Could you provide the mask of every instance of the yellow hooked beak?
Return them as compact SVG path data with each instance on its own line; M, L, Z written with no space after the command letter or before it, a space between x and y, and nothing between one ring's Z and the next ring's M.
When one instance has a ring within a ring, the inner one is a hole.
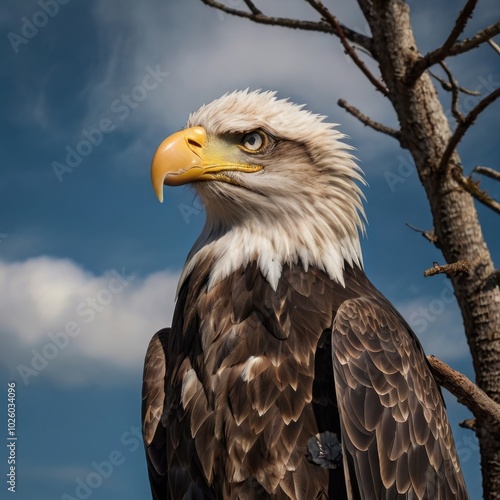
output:
M163 185L176 186L195 182L215 180L238 185L238 181L233 177L224 173L229 171L254 172L261 170L263 166L242 163L228 147L219 143L215 140L215 145L208 147L207 133L203 127L196 126L174 133L162 142L155 153L151 166L151 181L155 192L160 202L163 202Z
M154 155L151 167L151 181L156 195L161 203L163 200L163 184L168 185L175 186L197 181L203 174L203 161L201 155L201 151L206 141L206 133L203 127L193 127L188 129L177 132L170 136L161 143Z

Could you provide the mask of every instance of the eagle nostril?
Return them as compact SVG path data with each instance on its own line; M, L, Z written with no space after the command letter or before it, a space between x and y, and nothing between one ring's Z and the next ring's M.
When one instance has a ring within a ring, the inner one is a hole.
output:
M202 146L202 144L198 141L192 138L188 138L188 140L187 141L189 146L191 146L201 148Z

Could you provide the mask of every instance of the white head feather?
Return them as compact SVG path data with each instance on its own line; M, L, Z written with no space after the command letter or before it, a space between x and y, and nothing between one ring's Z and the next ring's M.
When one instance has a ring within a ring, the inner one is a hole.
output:
M201 259L211 258L213 266L209 281L209 288L241 267L255 260L271 286L276 289L284 264L302 264L305 270L310 266L315 266L327 272L331 278L343 284L343 271L345 264L363 266L358 232L364 232L362 194L357 183L364 183L361 171L349 152L352 148L340 142L345 136L334 129L334 124L324 122L325 116L316 115L286 100L278 100L273 92L245 91L230 93L204 106L189 116L187 127L200 126L205 128L208 138L233 133L246 133L260 128L278 139L279 145L261 162L263 170L252 173L236 172L234 176L243 187L217 181L203 182L194 184L207 210L207 220L202 233L192 249L181 276L180 285Z

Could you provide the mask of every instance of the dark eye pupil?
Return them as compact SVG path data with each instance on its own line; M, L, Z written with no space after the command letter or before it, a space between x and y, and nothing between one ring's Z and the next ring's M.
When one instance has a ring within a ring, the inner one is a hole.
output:
M247 134L242 138L242 145L249 150L253 152L259 151L262 147L264 143L263 138L260 133L256 132L251 132Z

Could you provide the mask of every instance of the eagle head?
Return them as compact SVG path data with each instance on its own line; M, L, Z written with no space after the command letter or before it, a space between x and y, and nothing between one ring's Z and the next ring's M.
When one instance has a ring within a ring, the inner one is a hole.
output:
M345 263L361 266L359 233L364 231L364 214L359 183L364 183L361 171L348 151L353 149L341 142L344 136L320 116L286 100L276 99L275 92L235 91L205 105L190 115L185 128L164 140L154 155L151 170L152 183L159 200L163 201L163 185L176 186L190 183L199 195L206 209L206 227L189 255L184 278L200 258L209 255L216 261L211 278L212 285L251 260L258 260L260 269L274 288L285 264L315 265L328 272L331 278L341 282Z

